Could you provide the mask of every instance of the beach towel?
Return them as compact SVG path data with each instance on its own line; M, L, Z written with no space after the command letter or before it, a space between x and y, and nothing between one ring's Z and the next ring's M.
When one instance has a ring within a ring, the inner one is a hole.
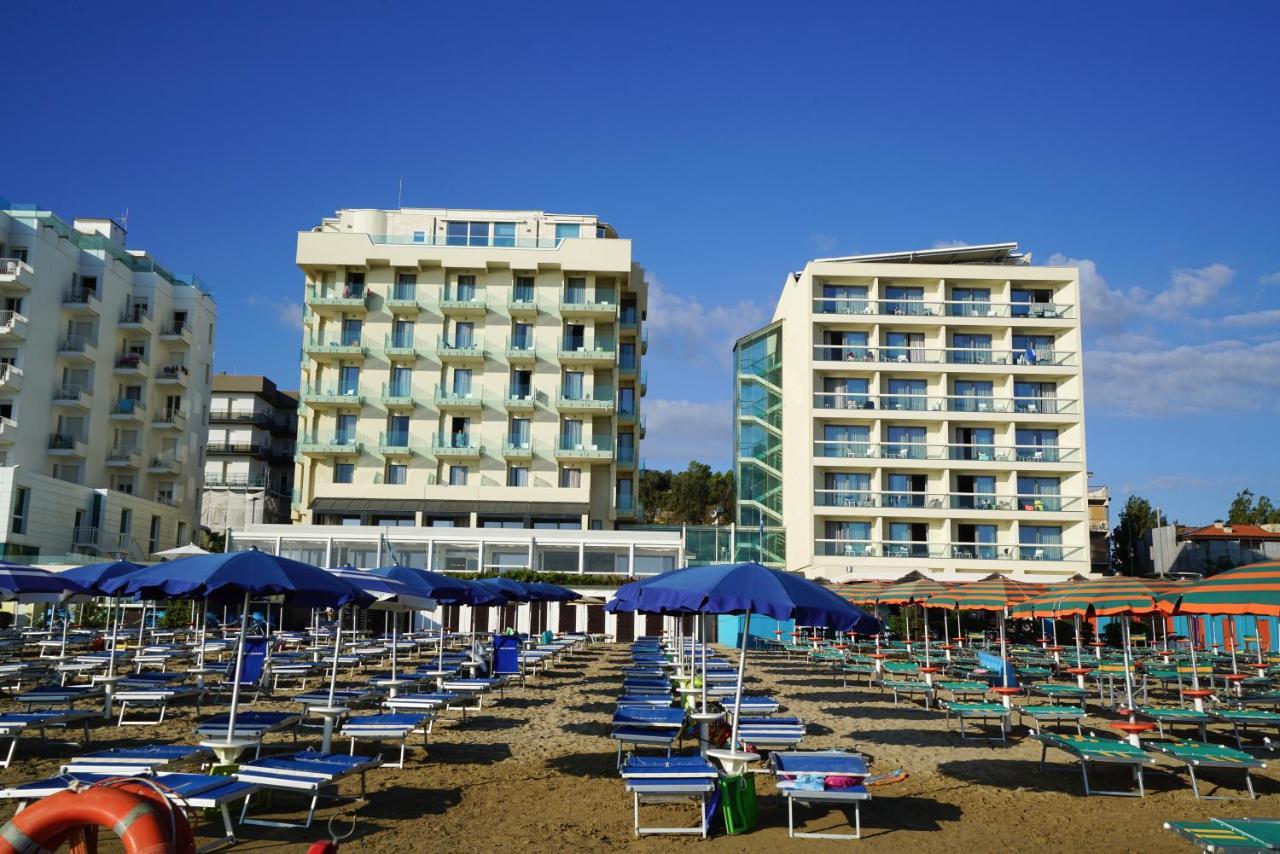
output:
M1014 667L999 656L983 651L978 651L978 659L981 667L997 674L1004 674L1007 678L1007 687L1019 687ZM995 684L1001 685L1005 684L1002 679Z

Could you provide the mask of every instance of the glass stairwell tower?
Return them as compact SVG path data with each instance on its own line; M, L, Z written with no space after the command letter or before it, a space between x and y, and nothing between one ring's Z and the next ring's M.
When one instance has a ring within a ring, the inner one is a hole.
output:
M782 510L782 404L781 323L774 323L739 339L734 348L735 377L734 384L734 466L736 489L736 561L757 560L770 565L782 566L786 560Z

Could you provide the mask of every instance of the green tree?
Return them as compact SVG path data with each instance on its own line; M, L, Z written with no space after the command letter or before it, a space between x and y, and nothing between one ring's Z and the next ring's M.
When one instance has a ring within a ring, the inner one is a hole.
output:
M672 475L670 471L645 469L640 474L639 495L644 514L644 522L655 525L664 516L666 498L670 491Z
M1226 523L1230 525L1239 524L1280 524L1280 510L1267 495L1255 496L1250 489L1242 489L1235 497L1229 506Z
M1132 494L1127 500L1118 517L1118 525L1113 529L1112 544L1112 563L1128 575L1137 575L1140 570L1138 558L1142 551L1141 545L1146 534L1154 528L1168 524L1167 517L1155 510L1146 499Z

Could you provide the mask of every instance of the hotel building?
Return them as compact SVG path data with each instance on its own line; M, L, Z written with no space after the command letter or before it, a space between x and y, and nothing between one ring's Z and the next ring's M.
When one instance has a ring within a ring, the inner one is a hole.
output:
M970 579L998 572L1033 580L1053 580L1090 569L1078 274L1074 267L1033 266L1013 243L815 260L787 278L771 324L742 338L735 346L735 458L739 531L765 528L764 559L818 577L892 578L917 569L939 578Z
M293 521L304 524L609 529L638 518L638 448L645 431L643 418L646 284L628 241L595 217L516 211L405 208L398 210L343 210L297 238L297 262L307 280Z
M289 522L297 428L297 392L279 390L271 380L263 376L218 374L213 377L204 478L204 498L202 504L202 524L211 531L220 532L252 524Z
M108 219L76 219L69 223L48 210L4 203L0 212L0 518L6 520L0 540L6 558L96 555L145 559L158 550L190 542L198 523L216 308L212 298L195 277L174 275L141 250L126 248L123 225Z

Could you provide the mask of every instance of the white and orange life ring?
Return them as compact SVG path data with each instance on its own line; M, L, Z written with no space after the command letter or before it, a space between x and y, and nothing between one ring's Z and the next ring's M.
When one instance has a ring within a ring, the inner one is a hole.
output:
M174 807L160 791L145 782L119 779L76 791L68 790L41 799L17 814L0 831L0 854L43 854L57 850L81 830L105 828L116 834L129 854L194 854L196 848L193 831L182 810ZM97 846L90 844L84 848L95 850Z

